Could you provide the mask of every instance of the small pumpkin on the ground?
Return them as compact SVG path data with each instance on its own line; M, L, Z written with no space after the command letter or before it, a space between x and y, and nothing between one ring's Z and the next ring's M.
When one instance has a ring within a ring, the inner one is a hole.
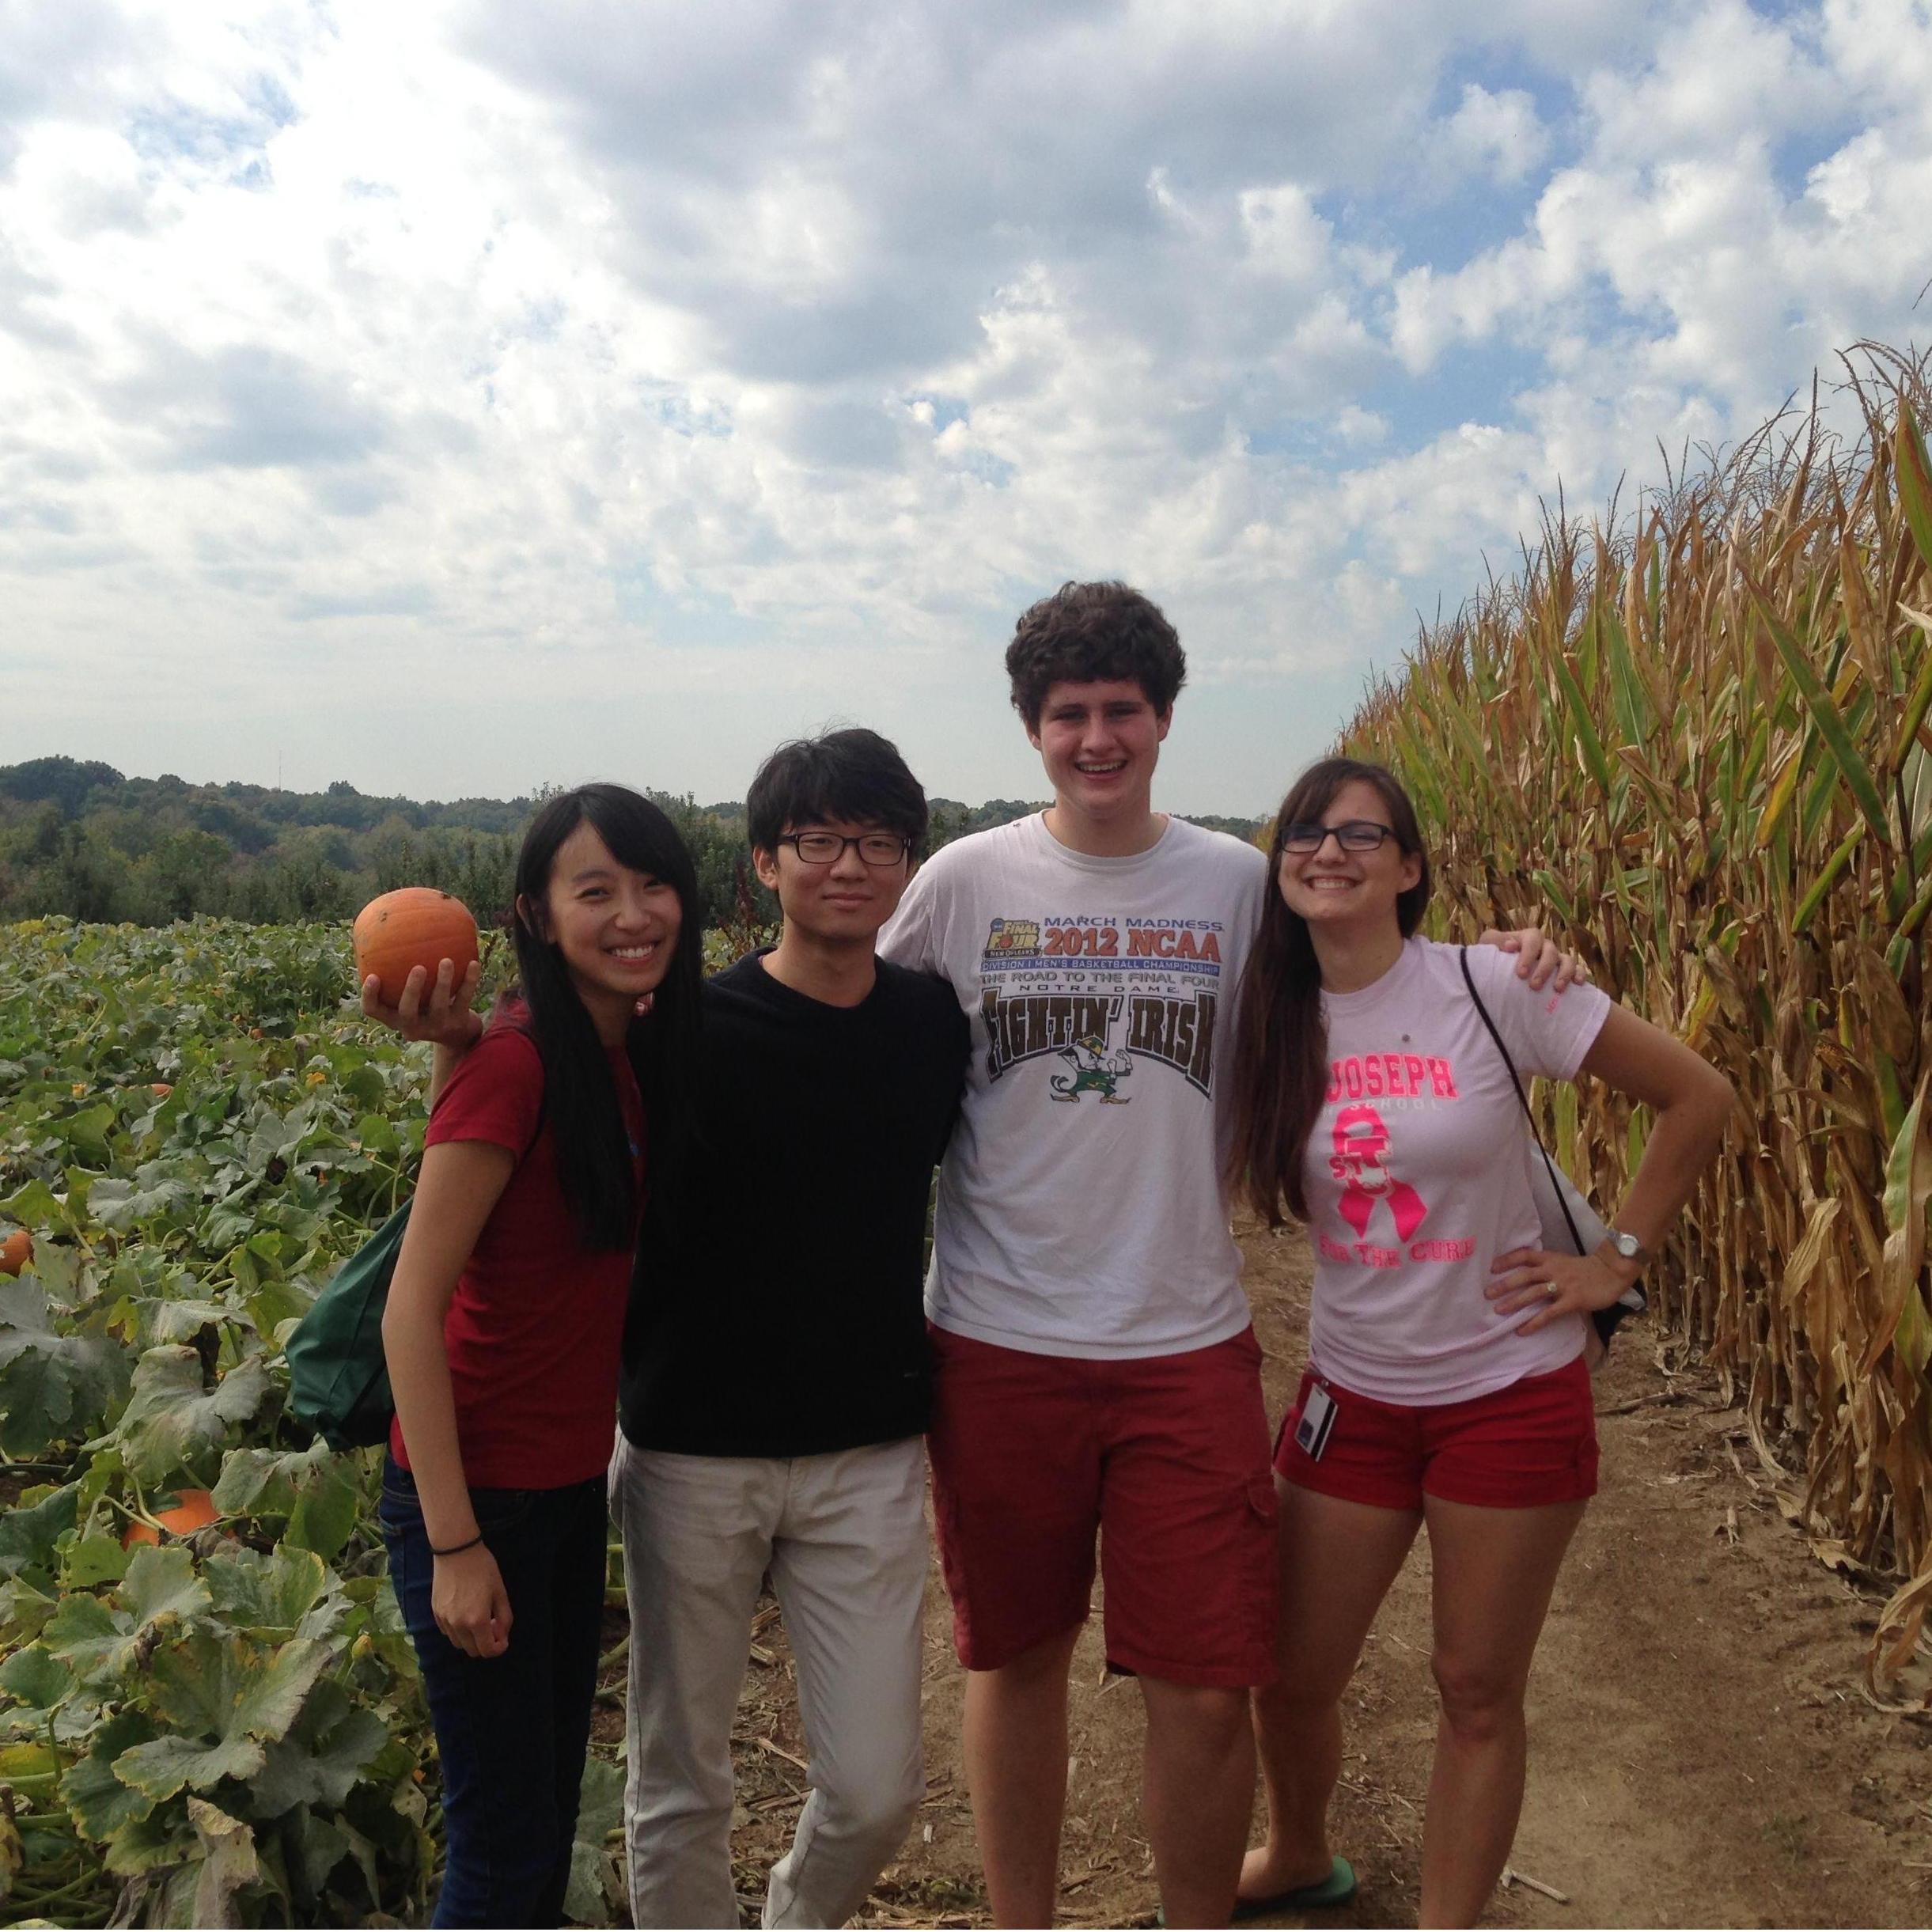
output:
M173 1507L150 1509L155 1522L172 1535L184 1536L218 1521L220 1513L213 1503L210 1492L204 1489L186 1489L178 1492ZM143 1544L158 1544L160 1539L156 1529L147 1522L135 1521L129 1522L121 1540L124 1548Z

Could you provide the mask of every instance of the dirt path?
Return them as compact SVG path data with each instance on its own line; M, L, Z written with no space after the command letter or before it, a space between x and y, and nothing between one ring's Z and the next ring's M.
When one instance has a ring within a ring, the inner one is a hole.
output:
M1532 1680L1531 1785L1513 1865L1563 1898L1520 1884L1500 1892L1485 1922L1506 1926L1919 1926L1932 1919L1932 1727L1875 1713L1859 1693L1858 1662L1874 1616L1873 1600L1820 1565L1780 1519L1754 1468L1741 1422L1695 1376L1665 1377L1642 1332L1627 1335L1599 1389L1604 1484L1563 1573ZM1422 1803L1433 1736L1426 1545L1419 1544L1382 1616L1349 1698L1347 1754L1335 1832L1364 1880L1356 1905L1319 1923L1350 1926L1415 1923ZM1089 1634L1077 1660L1062 1919L1081 1925L1150 1924L1156 1900L1136 1809L1142 1718L1132 1684L1103 1676L1097 1635ZM960 1678L952 1659L945 1596L935 1574L929 1614L926 1727L931 1790L917 1839L881 1884L866 1924L983 1923L984 1904L957 1751ZM797 1816L803 1760L781 1629L766 1627L740 1717L741 1890L756 1895ZM1286 1406L1301 1359L1308 1274L1303 1241L1245 1241L1273 1415Z

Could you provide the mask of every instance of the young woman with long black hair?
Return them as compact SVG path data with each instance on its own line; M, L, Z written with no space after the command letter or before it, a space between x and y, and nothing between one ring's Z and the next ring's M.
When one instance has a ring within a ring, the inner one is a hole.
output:
M420 1660L441 1763L446 1861L437 1926L553 1926L560 1924L594 1691L607 1541L605 1475L613 1441L621 1338L647 1175L661 1173L685 1106L701 977L701 928L693 864L669 819L641 796L613 785L588 785L549 800L526 834L517 869L513 934L521 985L435 1093L418 1187L383 1325L396 1411L381 1508L396 1593ZM404 995L406 1014L381 1008L373 981L364 987L365 1010L409 1029L421 987Z
M1339 1703L1376 1612L1422 1525L1430 1536L1439 1723L1422 1847L1421 1924L1472 1924L1501 1876L1520 1812L1525 1760L1524 1688L1561 1560L1596 1483L1597 1448L1584 1350L1588 1313L1616 1301L1658 1244L1720 1145L1733 1097L1729 1083L1689 1048L1586 986L1537 994L1492 948L1443 946L1417 936L1430 879L1413 808L1397 782L1382 767L1334 758L1313 767L1289 792L1274 829L1269 896L1241 993L1232 1178L1272 1226L1290 1216L1308 1224L1317 1255L1307 1373L1277 1445L1280 1570L1279 1681L1253 1698L1268 1808L1268 1839L1244 1866L1236 1916L1344 1902L1355 1890L1353 1869L1328 1847L1325 1816L1341 1760ZM1483 1021L1479 998L1523 1076L1595 1076L1654 1110L1647 1146L1603 1249L1585 1256L1544 1250L1529 1185L1533 1149L1503 1053Z

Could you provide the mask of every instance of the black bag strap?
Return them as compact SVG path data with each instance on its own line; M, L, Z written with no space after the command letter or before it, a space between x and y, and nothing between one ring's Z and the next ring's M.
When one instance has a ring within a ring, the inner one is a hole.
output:
M1502 1056L1537 1150L1548 1171L1553 1190L1578 1256L1582 1256L1588 1252L1559 1180L1555 1165L1542 1138L1513 1059L1476 988L1469 968L1467 946L1458 948L1461 972L1472 999L1483 1024Z

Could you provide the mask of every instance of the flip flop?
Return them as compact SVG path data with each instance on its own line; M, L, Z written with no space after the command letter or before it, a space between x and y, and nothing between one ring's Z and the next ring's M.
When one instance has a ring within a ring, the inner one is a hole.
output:
M1281 1913L1343 1906L1354 1900L1358 1889L1356 1873L1349 1861L1337 1854L1326 1878L1263 1898L1237 1900L1231 1915L1231 1923L1240 1923Z

